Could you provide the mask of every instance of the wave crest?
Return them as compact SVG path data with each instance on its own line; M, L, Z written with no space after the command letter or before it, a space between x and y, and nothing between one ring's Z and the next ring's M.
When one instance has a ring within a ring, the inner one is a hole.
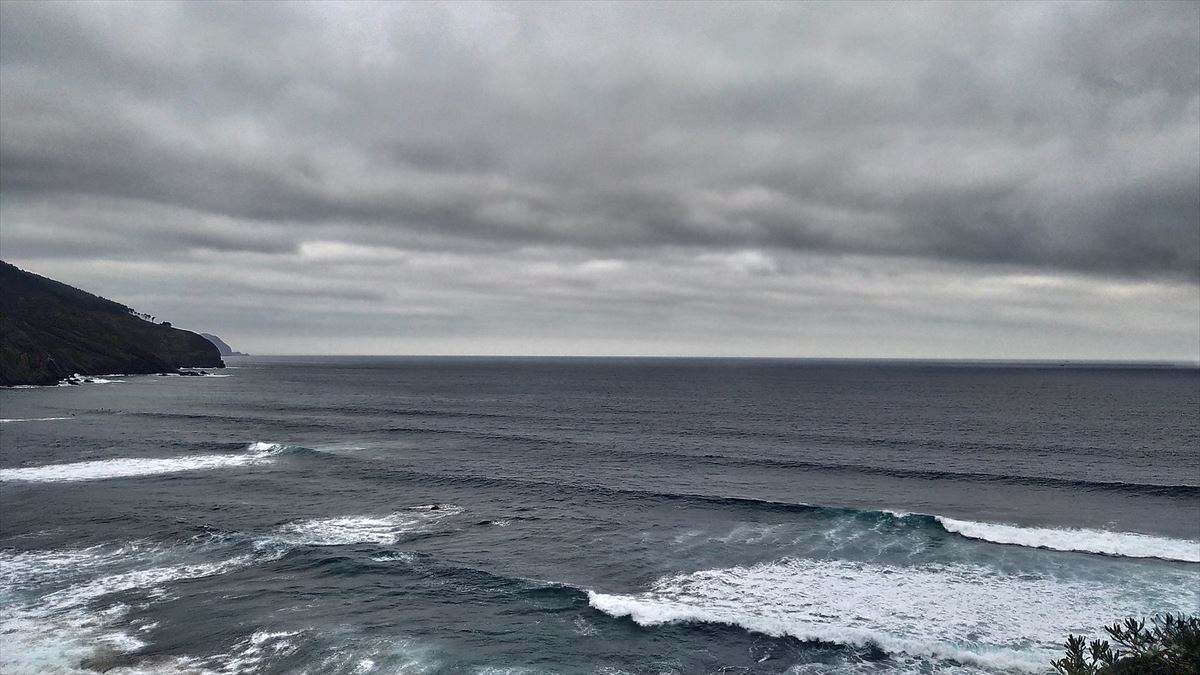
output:
M182 456L166 458L120 458L16 468L0 469L0 481L41 482L73 482L132 477L252 465L265 462L277 455L300 449L290 446L273 443L254 442L250 444L242 454L217 454Z
M1051 575L1005 574L987 567L958 563L908 567L834 560L787 559L753 566L706 570L662 578L641 594L615 594L587 591L589 605L603 613L649 627L671 623L712 623L732 625L760 634L858 646L876 646L890 653L947 659L989 667L1015 668L1039 672L1058 651L1063 636L1081 629L1097 630L1115 616L1142 615L1158 611L1186 611L1194 604L1194 595L1180 579L1141 580L1136 584L1055 578Z
M1200 562L1200 541L1191 541L1134 533L1074 528L1042 528L959 520L943 516L934 516L935 521L949 532L969 538L996 543L1065 551L1083 552L1135 558L1155 558L1188 562Z

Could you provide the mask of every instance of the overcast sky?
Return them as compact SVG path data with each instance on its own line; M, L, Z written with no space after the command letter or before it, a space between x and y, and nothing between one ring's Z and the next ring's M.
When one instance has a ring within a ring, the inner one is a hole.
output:
M1200 3L671 4L300 4L23 3L0 2L0 257L257 353L457 354L597 354L1200 360Z

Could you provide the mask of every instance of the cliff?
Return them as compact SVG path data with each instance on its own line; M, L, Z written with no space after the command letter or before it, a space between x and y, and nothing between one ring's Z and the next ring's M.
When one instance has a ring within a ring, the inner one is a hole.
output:
M215 345L218 349L221 356L246 356L247 354L234 350L218 336L208 333L201 332L200 335Z
M225 367L217 347L198 334L141 319L128 307L58 282L24 271L0 260L0 386L24 384L53 384L72 374L97 375L113 373L152 373L173 371L181 367Z

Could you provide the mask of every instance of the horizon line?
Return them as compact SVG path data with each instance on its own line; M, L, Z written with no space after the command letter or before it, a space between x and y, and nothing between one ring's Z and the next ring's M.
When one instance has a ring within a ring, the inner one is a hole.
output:
M745 360L853 362L963 363L1020 364L1118 365L1141 366L1193 367L1200 368L1200 360L1182 361L1178 360L1065 358L1049 358L1045 357L1027 358L943 357L916 357L788 356L724 355L656 355L650 354L632 355L610 354L479 354L323 353L244 353L239 355L222 356L222 358L241 357L321 357L378 358L479 359L483 358L506 359L636 359Z

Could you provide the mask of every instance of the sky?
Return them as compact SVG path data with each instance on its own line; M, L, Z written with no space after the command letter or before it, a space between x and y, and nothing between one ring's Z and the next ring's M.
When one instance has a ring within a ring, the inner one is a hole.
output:
M194 330L217 333L238 350L266 354L508 354L1155 360L1200 361L1200 3L517 3L30 3L0 2L0 258Z

